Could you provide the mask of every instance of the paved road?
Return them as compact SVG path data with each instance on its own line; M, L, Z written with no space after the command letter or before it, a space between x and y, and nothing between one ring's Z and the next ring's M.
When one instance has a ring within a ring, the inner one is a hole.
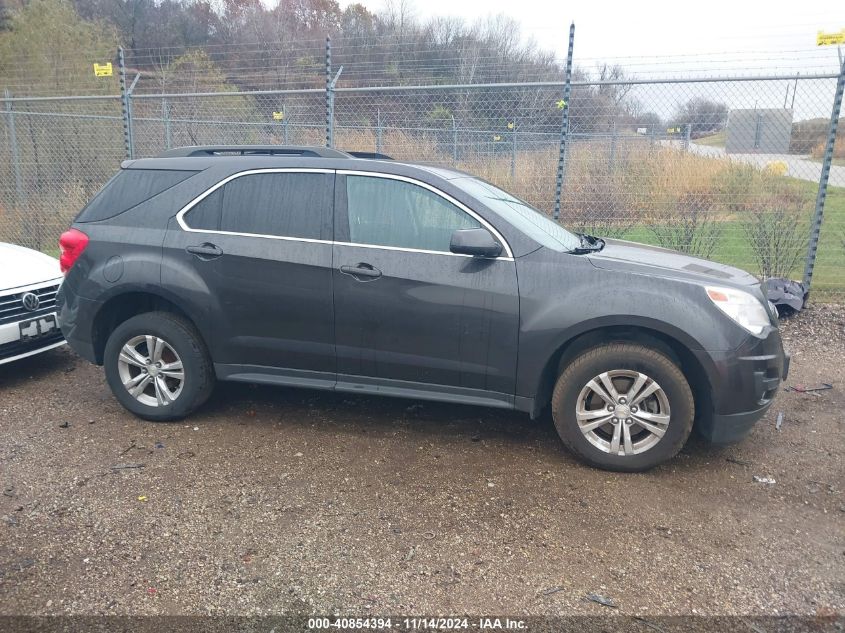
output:
M753 165L762 168L773 162L784 162L787 166L787 176L818 183L821 173L822 163L811 160L805 156L790 154L726 154L725 148L701 145L692 142L689 150L699 155L720 158L727 158L731 160ZM845 187L845 166L832 166L828 183L832 186L840 186Z

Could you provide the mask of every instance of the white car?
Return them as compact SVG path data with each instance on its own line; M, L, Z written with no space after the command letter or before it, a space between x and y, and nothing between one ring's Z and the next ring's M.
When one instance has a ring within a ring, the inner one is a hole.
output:
M56 294L63 279L58 260L40 252L11 244L0 242L0 365L66 344L57 323L55 308Z

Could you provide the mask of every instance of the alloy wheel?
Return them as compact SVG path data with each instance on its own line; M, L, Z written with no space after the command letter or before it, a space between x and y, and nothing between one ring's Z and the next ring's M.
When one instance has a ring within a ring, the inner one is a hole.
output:
M665 434L670 422L670 407L667 395L657 382L645 374L631 370L612 370L600 374L588 381L579 394L576 405L576 418L580 431L593 446L606 453L622 456L634 455L645 452L655 446Z
M140 335L132 338L122 346L118 360L118 371L121 381L129 394L142 404L153 407L159 407L168 405L177 399L181 393L184 383L184 370L181 358L172 346L162 338L152 335Z

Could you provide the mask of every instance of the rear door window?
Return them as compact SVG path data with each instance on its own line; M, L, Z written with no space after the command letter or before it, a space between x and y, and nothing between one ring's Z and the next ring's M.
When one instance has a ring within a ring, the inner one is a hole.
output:
M334 197L334 173L281 172L252 174L236 177L212 192L192 207L183 217L188 228L207 231L220 231L272 237L286 237L310 239L328 238Z
M185 214L185 221L189 228L210 231L218 230L230 233L243 233L265 237L289 237L309 239L320 239L323 232L328 237L334 198L334 174L298 172L250 174L233 179L201 200Z
M221 230L259 235L319 239L326 211L332 207L334 174L292 172L255 174L237 178L225 184L222 205Z
M123 169L111 179L91 201L82 210L76 218L76 222L94 222L109 219L138 205L182 182L197 173L196 171L131 169Z

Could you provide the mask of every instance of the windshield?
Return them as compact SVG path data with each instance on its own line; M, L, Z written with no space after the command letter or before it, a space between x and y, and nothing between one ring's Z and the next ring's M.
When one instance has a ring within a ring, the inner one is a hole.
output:
M581 244L580 238L567 230L546 215L508 193L484 181L470 177L453 179L451 183L481 201L507 221L537 242L544 246L560 252L573 251L579 248Z

